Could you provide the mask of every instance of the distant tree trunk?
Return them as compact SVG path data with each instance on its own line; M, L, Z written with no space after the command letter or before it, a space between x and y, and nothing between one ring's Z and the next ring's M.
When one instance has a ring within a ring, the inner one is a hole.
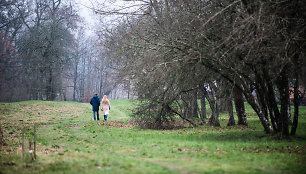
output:
M296 78L294 86L294 115L291 131L291 135L295 135L298 124L298 120L299 106L299 96L298 91L299 81L298 72L296 72L298 70L295 70L295 79Z
M31 87L31 95L32 93L31 98L33 100L37 100L39 99L38 95L39 96L38 90L39 91L38 89L34 89L33 84Z
M211 109L212 113L211 118L210 116L208 124L212 126L220 126L219 117L219 108L217 100L215 98L214 92L212 91L210 92L211 94L208 93L206 89L203 90L203 91L207 99Z
M248 102L253 109L256 113L258 117L259 118L261 123L264 128L265 132L269 134L269 133L273 133L273 130L270 125L269 120L265 119L265 117L262 112L260 107L259 106L256 102L255 97L254 98L253 94L247 93L245 93L246 98Z
M128 81L127 88L128 88L127 91L127 96L128 94L127 98L130 99L130 92L131 84L130 83L132 82Z
M209 102L210 103L211 111L212 109L212 114L210 118L209 119L209 125L214 126L220 127L218 126L220 126L219 117L219 104L218 100L213 101Z
M83 63L82 67L83 67L81 74L80 83L80 88L79 86L80 90L80 98L82 102L84 102L85 96L85 80L86 66L86 62L84 57L82 60L82 65Z
M245 111L244 103L242 93L242 91L236 87L234 87L234 101L237 114L238 118L238 125L247 125L247 121Z
M75 63L74 71L73 86L73 101L76 101L76 95L77 81L77 75L78 67L77 69L78 66L76 62Z
M200 96L201 108L200 117L204 125L206 122L207 117L206 114L206 103L205 96L201 88L201 98Z
M288 136L289 134L289 130L288 125L289 127L288 118L288 108L289 102L288 104L289 98L289 94L288 75L285 69L287 68L284 68L280 75L280 77L278 80L278 86L280 94L280 100L281 106L280 111L281 109L280 118L280 124L279 126L281 130L281 134L285 136Z
M295 80L294 87L294 116L291 131L291 135L295 135L296 134L296 130L298 125L298 121L299 107L299 72L300 68L299 59L299 55L295 55L294 60L293 58L294 64L294 76Z
M46 92L47 100L52 100L52 84L53 80L52 71L50 67L49 70L49 71L47 83Z
M191 100L188 92L187 94L183 94L182 96L182 100L183 104L182 105L183 113L183 117L186 118L192 118L192 113L191 104Z
M43 79L47 77L47 74L46 76L45 72L42 73L38 76L40 77L37 77L36 85L35 87L36 89L34 90L38 91L36 93L36 98L37 96L38 100L42 100L46 98L46 90L47 78L46 80L42 80L43 82L44 83L39 82L39 80L37 79Z
M195 91L192 91L191 104L191 116L194 118L198 118L198 109L197 94L197 90L193 90Z
M222 98L224 97L220 98L219 112L222 113L228 111L228 103L227 98Z
M102 76L101 74L99 89L99 94L102 98L103 93L102 95L103 91L103 84L102 80L103 82Z
M99 67L99 77L100 75L99 82L100 82L99 85L99 96L101 96L102 98L103 92L103 73L102 75L103 69L100 69ZM101 66L102 68L102 65Z
M65 101L67 101L66 92L63 88L62 90L62 94L64 102Z
M265 72L265 80L267 83L267 87L268 91L267 94L268 107L270 115L270 117L272 125L274 131L276 131L278 130L279 120L280 115L276 101L275 92L273 88L273 84L272 84L271 80L267 74L269 73Z
M288 124L291 125L292 125L292 118L291 109L290 96L289 98L287 110L288 114Z
M233 103L231 98L230 98L228 99L227 100L227 108L229 115L229 120L227 124L227 126L231 126L235 125L235 121L233 111Z
M259 105L264 116L266 120L269 120L268 114L268 110L267 105L268 105L266 100L265 99L264 93L263 93L262 89L258 89L256 90L256 94L258 101Z

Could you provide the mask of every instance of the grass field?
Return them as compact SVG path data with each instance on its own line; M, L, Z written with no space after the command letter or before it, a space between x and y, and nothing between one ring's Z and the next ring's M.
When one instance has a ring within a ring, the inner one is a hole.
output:
M226 114L221 114L221 128L216 128L204 126L197 128L188 128L176 130L146 130L138 128L128 122L133 104L131 100L112 100L109 121L92 121L92 112L89 104L70 102L30 101L11 103L0 103L0 120L7 146L2 146L0 152L0 173L125 173L248 173L306 173L306 107L300 107L299 125L296 136L286 140L279 140L275 137L266 135L254 112L247 106L248 127L237 126L231 127L225 127L228 119ZM21 143L22 142L21 133L22 127L26 127L25 136L25 143L27 150L32 137L34 122L37 126L37 160L32 160L28 149L23 160L22 156Z

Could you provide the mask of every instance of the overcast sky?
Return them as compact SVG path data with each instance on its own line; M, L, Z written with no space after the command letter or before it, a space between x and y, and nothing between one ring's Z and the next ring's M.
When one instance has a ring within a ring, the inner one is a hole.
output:
M95 27L97 27L97 23L98 23L102 22L98 20L99 16L101 19L101 15L93 13L93 8L98 9L110 10L124 7L132 3L134 4L138 2L132 2L134 1L127 2L123 0L75 0L77 5L80 9L80 15L85 21L84 28L86 28L86 35L90 35L94 33ZM107 22L109 26L110 21L114 20L114 19L119 16L103 16L103 17L105 24L105 26Z
M83 19L84 17L84 23L85 21L84 27L86 30L86 34L88 35L93 34L93 27L96 22L97 22L96 18L96 14L92 12L94 11L93 10L89 8L92 8L92 5L90 1L88 0L76 0L76 3L79 9L79 14Z

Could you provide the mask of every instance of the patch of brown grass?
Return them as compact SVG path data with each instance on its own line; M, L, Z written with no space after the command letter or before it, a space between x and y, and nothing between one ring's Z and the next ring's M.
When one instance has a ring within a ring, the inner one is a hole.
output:
M33 126L36 125L38 130L38 126L47 127L49 125L40 125L44 123L55 122L62 120L63 119L78 117L78 116L83 113L83 108L75 106L69 103L59 102L37 101L29 102L5 103L0 103L0 124L3 133L1 135L4 140L5 140L6 144L1 146L0 155L2 155L9 152L13 152L19 154L21 153L22 131L24 130L27 146L28 144L28 139L32 139L30 137L26 137L27 132L33 131ZM49 148L46 150L47 147L39 147L43 145L37 145L37 152L45 154L46 153L59 151L59 149L51 149ZM77 126L76 124L71 126Z
M120 121L106 121L98 123L98 125L103 126L111 127L122 128L131 128L136 126L135 122L131 121L126 122Z

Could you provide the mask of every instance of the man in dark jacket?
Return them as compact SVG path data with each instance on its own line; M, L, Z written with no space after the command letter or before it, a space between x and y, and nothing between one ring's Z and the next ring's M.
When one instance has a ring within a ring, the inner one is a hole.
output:
M96 120L95 116L95 112L97 112L97 120L99 120L99 112L100 100L97 94L93 94L95 95L91 98L90 103L92 106L94 120Z

